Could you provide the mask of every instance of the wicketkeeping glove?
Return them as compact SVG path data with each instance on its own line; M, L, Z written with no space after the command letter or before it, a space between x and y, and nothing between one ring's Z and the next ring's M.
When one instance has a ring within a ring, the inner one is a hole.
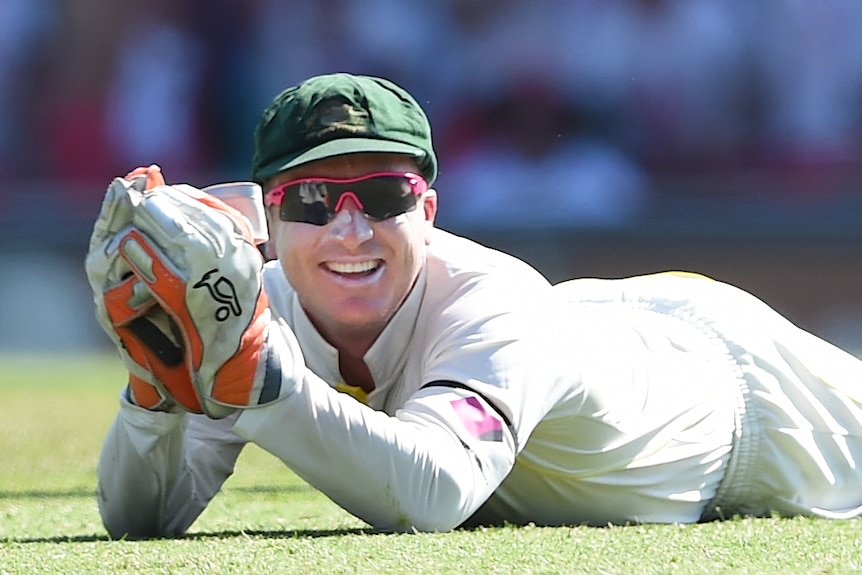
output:
M262 285L262 258L254 242L248 223L237 211L216 199L189 186L146 186L118 178L109 186L91 241L87 269L101 324L118 345L132 375L150 384L161 401L175 400L182 408L220 419L236 409L265 405L290 393L300 376L303 363L299 346L289 329L272 320Z
M131 211L122 208L112 197L118 193L124 193L123 186L132 186L141 191L147 188L154 188L165 183L158 166L139 168L127 175L125 180L118 178L107 192L91 236L85 267L94 295L97 320L116 346L129 374L128 397L134 403L144 408L171 411L177 410L177 405L163 384L150 372L145 358L135 346L135 339L129 338L131 346L127 348L108 315L104 300L104 293L122 284L134 294L135 298L129 300L129 305L138 310L138 317L130 323L134 326L146 326L150 323L169 326L168 317L145 287L132 273L128 265L120 256L115 239L117 233L131 225ZM191 389L190 377L186 377L186 381L179 389ZM183 373L178 370L174 375L180 377ZM132 353L136 354L136 359L132 359ZM121 331L129 328L122 326Z

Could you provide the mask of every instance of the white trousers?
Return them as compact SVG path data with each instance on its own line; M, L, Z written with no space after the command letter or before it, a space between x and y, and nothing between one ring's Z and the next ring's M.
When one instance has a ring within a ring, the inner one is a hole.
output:
M717 493L704 510L703 519L748 515L806 515L840 519L862 515L862 360L796 326L754 296L736 287L692 274L664 273L617 280L575 280L559 286L577 295L573 299L592 301L620 301L640 305L647 301L669 309L683 306L694 315L693 320L707 325L724 340L742 375L739 379L741 398L737 412L737 424L731 457Z

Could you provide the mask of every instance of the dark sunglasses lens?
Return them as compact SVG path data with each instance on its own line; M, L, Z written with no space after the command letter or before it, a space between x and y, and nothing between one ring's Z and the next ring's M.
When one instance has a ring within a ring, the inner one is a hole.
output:
M392 176L382 176L345 184L329 182L301 183L289 186L284 191L280 212L280 220L310 223L316 225L326 225L334 216L334 210L344 192L352 192L361 202L364 213L373 220L381 221L415 209L417 201L409 182L404 177Z
M356 187L356 193L363 205L363 211L372 219L380 221L399 215L415 208L416 200L409 183L402 177L382 176L362 183L363 187Z
M288 221L308 223L321 226L329 222L330 216L328 205L330 194L329 187L333 184L323 183L298 183L285 188L279 214L282 221Z

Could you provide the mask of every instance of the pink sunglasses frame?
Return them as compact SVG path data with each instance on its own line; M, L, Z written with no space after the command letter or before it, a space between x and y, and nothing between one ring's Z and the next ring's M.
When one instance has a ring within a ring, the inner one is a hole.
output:
M425 193L429 187L424 178L417 174L410 172L388 171L381 171L366 174L356 177L346 179L311 177L288 181L273 188L265 194L264 203L267 207L281 204L286 188L299 184L308 183L324 183L349 184L379 177L403 177L407 178L414 195L418 197ZM345 197L349 195L356 202L359 207L363 208L361 201L353 192L348 191L342 194L334 211L340 210Z

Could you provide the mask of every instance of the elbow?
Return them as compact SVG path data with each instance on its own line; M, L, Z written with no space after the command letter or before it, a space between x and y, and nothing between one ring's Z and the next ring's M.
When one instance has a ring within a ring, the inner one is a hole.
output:
M394 495L391 490L386 490L389 495L378 501L384 504L379 507L380 512L368 514L364 519L377 529L395 532L424 532L439 533L451 531L463 523L473 513L472 498L454 481L439 481L439 477L433 489L410 490L399 497Z
M141 540L161 538L168 536L158 529L148 525L142 524L140 522L130 521L126 518L118 519L119 518L102 515L103 524L109 536L113 540Z
M159 534L151 530L140 529L140 526L134 526L118 522L114 522L103 519L103 524L111 540L144 540L162 538Z
M404 514L392 518L375 527L383 531L405 533L442 533L451 531L461 523L436 515L422 514L414 514L410 515Z
M178 531L165 525L160 521L157 513L143 513L138 509L124 508L123 506L111 505L102 492L98 492L98 505L103 525L109 536L113 540L139 540L175 537L183 534L183 531Z
M376 529L383 532L404 533L444 533L452 530L460 524L459 522L450 521L439 517L432 517L426 514L415 514L413 515L403 514L387 518L383 520L369 523Z
M120 518L107 516L103 514L102 517L103 524L109 536L113 540L142 540L177 537L183 534L180 532L175 532L165 529L154 523L145 521L135 520L135 518L125 517Z

